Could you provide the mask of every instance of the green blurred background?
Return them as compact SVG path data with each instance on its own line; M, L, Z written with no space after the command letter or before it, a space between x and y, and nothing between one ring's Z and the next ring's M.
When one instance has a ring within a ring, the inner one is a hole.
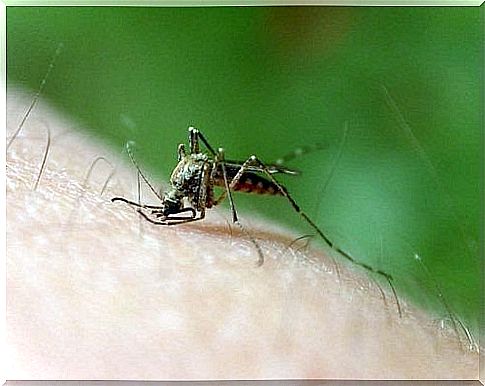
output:
M436 314L437 320L448 318L436 288L437 283L452 309L477 336L480 295L480 190L481 150L480 111L481 49L480 10L476 8L434 8L296 7L216 8L7 7L7 82L37 90L59 42L65 44L48 81L43 96L90 128L90 135L121 151L126 140L137 141L136 156L151 175L168 175L176 161L176 144L186 140L186 129L190 124L202 129L214 147L224 146L228 158L242 160L255 153L268 163L297 147L324 144L326 148L292 161L290 166L304 171L301 177L281 178L295 198L337 244L360 260L394 275L399 295L412 300ZM301 235L310 232L282 198L237 195L242 220L250 220L252 212L295 227ZM419 254L430 274L413 257Z

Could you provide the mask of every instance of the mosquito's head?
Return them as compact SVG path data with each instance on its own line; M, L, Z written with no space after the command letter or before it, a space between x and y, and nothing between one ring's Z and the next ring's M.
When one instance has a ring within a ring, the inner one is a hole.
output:
M183 207L183 198L176 194L176 191L170 190L165 193L162 199L162 208L163 206L162 212L164 217L168 217L170 215L179 213Z

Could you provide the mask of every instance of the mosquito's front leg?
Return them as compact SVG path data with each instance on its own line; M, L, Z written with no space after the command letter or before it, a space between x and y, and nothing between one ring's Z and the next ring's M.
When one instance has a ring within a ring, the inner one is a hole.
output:
M141 204L125 199L127 198L121 197L115 197L111 199L112 202L119 201L121 201L130 205L133 206L146 209L157 209L161 210L165 207L161 206L157 206Z
M177 225L201 220L205 217L205 213L203 210L198 217L194 217L196 216L194 208L189 208L193 210L193 217L176 217L178 216L168 217L162 221L158 221L153 219L148 216L141 210L136 211L146 220L151 223L155 225L167 225L165 226Z
M168 216L164 214L163 210L152 210L151 214L158 218L163 217L165 218L163 219L181 219L194 218L196 217L196 213L195 209L191 207L181 209L179 212L172 214L179 214L185 212L191 212L191 216L189 217L171 217L171 215Z
M198 153L200 152L200 149L198 140L200 139L209 151L213 156L216 156L216 152L203 135L199 130L194 127L189 127L189 140L190 150L191 154Z

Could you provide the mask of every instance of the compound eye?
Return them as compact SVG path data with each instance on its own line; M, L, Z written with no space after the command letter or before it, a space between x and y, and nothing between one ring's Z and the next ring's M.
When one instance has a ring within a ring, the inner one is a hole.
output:
M164 202L165 206L163 210L163 212L164 216L168 216L172 214L176 214L179 213L182 208L183 204L181 200L175 200L177 201L169 200L165 200Z

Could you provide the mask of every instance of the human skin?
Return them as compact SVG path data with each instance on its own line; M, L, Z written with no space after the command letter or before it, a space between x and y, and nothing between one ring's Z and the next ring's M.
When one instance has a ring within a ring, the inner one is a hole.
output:
M7 303L8 379L200 379L323 378L478 379L478 353L469 350L451 329L439 329L437 320L398 297L404 314L399 317L392 293L382 283L385 299L377 285L360 271L314 243L314 249L288 247L297 235L267 220L259 220L240 211L240 217L263 251L266 262L257 268L258 254L246 234L230 224L230 212L224 208L210 209L204 221L172 227L155 226L141 219L133 209L122 203L109 201L114 195L136 199L136 173L125 155L115 154L74 130L76 125L40 103L7 153ZM8 134L12 134L31 100L12 90L8 95ZM51 130L52 138L47 163L37 188L33 190L44 151L46 126ZM88 182L83 181L93 160L102 155L117 168L102 196L100 190L112 170L103 160L97 163ZM144 191L142 200L157 203ZM334 259L339 263L339 276L335 272Z

